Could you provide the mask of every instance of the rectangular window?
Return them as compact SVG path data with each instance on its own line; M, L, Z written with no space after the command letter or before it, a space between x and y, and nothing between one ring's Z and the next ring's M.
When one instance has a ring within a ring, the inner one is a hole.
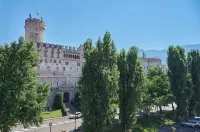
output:
M61 60L59 60L59 63L61 63Z
M65 71L65 67L63 67L63 71Z
M54 60L54 63L56 63L56 60Z
M54 57L54 51L51 51L51 57Z
M77 66L80 66L80 63L77 63Z
M40 63L43 62L43 58L42 60L41 58Z
M65 65L68 65L68 62L65 62Z

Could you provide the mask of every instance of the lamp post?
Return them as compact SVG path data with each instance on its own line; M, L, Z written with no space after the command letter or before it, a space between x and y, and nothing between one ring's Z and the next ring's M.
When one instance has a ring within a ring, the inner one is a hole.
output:
M187 102L186 107L186 116L188 116L188 100L186 100L186 104Z
M76 123L77 113L75 113L75 131L76 129Z
M50 131L51 132L52 122L49 123Z

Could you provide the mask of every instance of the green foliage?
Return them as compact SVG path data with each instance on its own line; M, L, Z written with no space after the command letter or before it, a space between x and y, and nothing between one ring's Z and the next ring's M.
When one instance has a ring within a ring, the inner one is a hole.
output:
M137 123L134 127L133 130L133 132L156 132L161 128L164 126L169 125L174 125L175 123L173 115L173 112L169 112L163 115L152 115L148 117L140 118L138 118Z
M117 56L116 49L112 40L111 41L110 33L106 32L103 39L103 43L99 38L94 48L92 45L92 40L88 39L84 45L86 62L83 69L82 76L79 82L80 88L81 110L83 117L83 127L84 131L89 132L93 131L100 132L104 130L106 124L109 124L115 115L115 110L117 105L118 97L117 99L118 83L119 73L117 69Z
M196 108L199 101L200 103L200 54L199 50L190 50L192 51L188 52L188 58L187 56L188 62L188 69L190 73L192 81L193 87L192 86L193 90L193 94L192 97L190 101L190 110L192 113L196 113Z
M148 91L147 92L147 96L150 96L147 98L150 103L151 101L151 104L156 105L160 107L160 111L162 114L162 111L161 106L165 106L169 104L169 99L171 96L170 85L169 81L168 76L162 69L161 67L153 67L155 68L150 68L147 74L147 79L149 80L147 84Z
M62 116L67 116L67 109L65 104L63 102L61 108Z
M136 115L138 111L139 107L139 105L141 102L143 84L144 78L143 71L141 65L141 63L137 55L138 53L138 49L135 47L131 47L127 54L126 55L126 51L123 49L120 53L118 59L118 66L120 73L119 83L120 91L119 89L120 109L120 116L122 128L123 132L125 129L130 130L132 127L136 122Z
M52 108L54 110L62 109L61 108L63 104L63 100L62 95L61 93L57 93L55 97L54 102Z
M187 105L187 101L190 97L190 93L187 92L192 90L191 89L190 85L189 88L187 85L189 77L187 69L187 63L185 54L185 50L182 47L178 46L176 47L170 46L167 53L168 55L167 59L168 67L169 68L168 73L170 80L171 89L174 97L174 100L177 105L177 114L176 119L178 120L182 117L184 116L186 109Z
M149 79L148 80L146 76L144 76L144 82L143 87L141 92L142 92L141 98L142 100L141 104L139 104L139 111L141 112L142 111L147 114L149 113L147 112L150 112L152 104L152 103L151 99L152 101L150 94L146 94L148 93L150 83L151 83Z
M36 51L34 42L25 42L23 37L19 37L18 43L13 41L10 45L6 44L0 47L0 110L1 108L0 115L0 130L2 129L6 132L10 130L11 127L20 122L24 125L24 127L35 124L38 125L42 122L42 118L41 114L43 110L44 105L46 102L46 98L48 94L49 86L45 84L37 82L38 74L35 67L39 65L39 56Z
M80 93L78 91L75 95L74 101L76 106L80 107Z

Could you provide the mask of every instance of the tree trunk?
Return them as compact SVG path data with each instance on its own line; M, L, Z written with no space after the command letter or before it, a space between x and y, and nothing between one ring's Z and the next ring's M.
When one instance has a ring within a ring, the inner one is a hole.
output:
M172 102L172 108L174 112L174 106Z
M160 114L164 113L162 112L162 108L163 107L159 106Z

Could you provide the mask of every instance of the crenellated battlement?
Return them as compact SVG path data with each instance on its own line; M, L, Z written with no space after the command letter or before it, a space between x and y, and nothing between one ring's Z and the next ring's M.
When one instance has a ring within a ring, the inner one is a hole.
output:
M48 43L37 42L37 49L45 49L43 48L47 49L56 50L60 50L64 52L76 53L80 53L81 52L81 48L79 46L79 48L68 46L56 44Z
M25 21L25 25L33 24L38 25L45 26L45 24L43 20L42 19L34 18L27 18Z

